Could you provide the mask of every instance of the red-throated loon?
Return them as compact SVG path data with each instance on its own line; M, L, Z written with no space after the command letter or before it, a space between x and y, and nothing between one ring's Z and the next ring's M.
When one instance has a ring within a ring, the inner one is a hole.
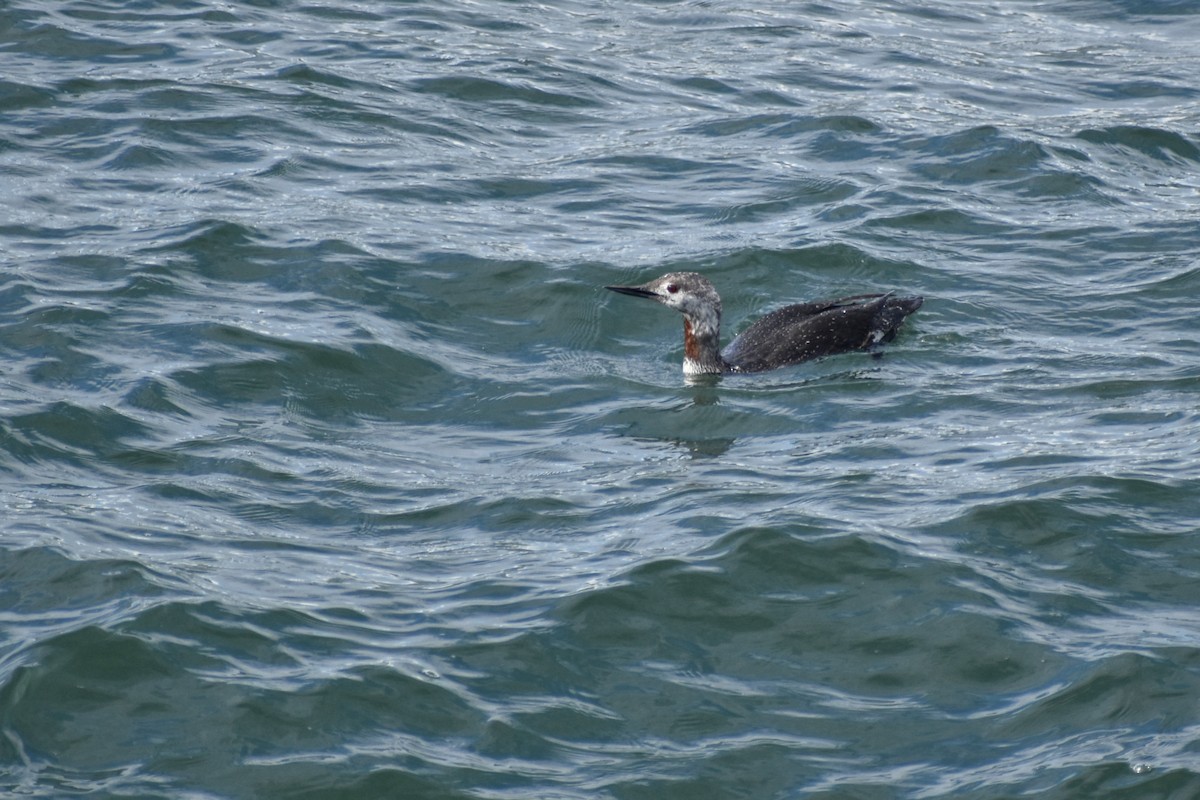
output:
M610 290L628 295L649 298L684 314L684 373L690 375L753 372L765 371L844 352L873 349L877 345L892 341L904 319L922 305L923 297L887 294L866 294L792 305L770 312L733 340L723 352L719 348L721 300L713 285L701 274L690 272L673 272L639 286L606 286Z

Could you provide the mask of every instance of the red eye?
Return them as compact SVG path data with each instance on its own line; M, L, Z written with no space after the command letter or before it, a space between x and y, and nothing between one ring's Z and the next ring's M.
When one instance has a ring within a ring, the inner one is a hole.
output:
M679 287L675 284L668 284L665 288L668 293L673 294L677 293Z

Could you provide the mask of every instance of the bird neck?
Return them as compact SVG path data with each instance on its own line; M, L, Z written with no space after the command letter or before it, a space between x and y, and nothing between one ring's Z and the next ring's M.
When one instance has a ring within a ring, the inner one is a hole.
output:
M726 365L720 354L719 346L720 316L718 312L714 314L684 314L684 339L685 355L683 369L686 374L720 374L726 370Z

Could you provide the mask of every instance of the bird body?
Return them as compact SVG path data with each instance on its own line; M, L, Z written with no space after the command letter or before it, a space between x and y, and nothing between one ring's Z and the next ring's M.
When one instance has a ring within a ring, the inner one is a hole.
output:
M904 319L922 305L923 298L916 296L897 296L892 293L858 295L786 306L764 316L737 337L722 351L719 346L722 301L712 284L701 274L690 272L674 272L638 286L608 286L604 288L624 294L651 299L680 311L684 317L684 372L689 375L760 372L840 353L873 349L880 344L892 341Z

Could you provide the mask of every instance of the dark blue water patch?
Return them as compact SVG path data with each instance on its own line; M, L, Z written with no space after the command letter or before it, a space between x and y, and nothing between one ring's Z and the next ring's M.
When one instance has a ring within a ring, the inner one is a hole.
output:
M305 63L286 66L276 72L275 76L280 82L304 86L326 87L341 90L356 90L361 91L376 88L374 84L368 85L330 70L317 68L310 64Z
M293 381L307 381L307 373L303 366L272 358L248 358L240 361L181 370L172 375L172 380L194 397L207 399L205 403L217 407L231 403L242 405L264 405L270 407L282 406L293 391Z
M398 797L434 800L472 800L475 795L473 790L459 788L459 784L465 782L455 778L435 778L420 773L427 771L416 768L408 771L399 766L380 766L367 758L353 760L344 770L334 774L318 766L289 766L285 769L272 770L254 785L263 793L277 794L298 800L354 800L367 797Z
M149 4L137 4L130 7L116 8L93 2L77 2L58 10L63 17L91 22L108 22L177 23L193 19L197 19L207 22L218 22L232 17L227 11L207 8L203 3L184 2L167 9L155 7ZM110 26L113 28L128 32L138 31L138 28L130 26Z
M43 331L37 335L36 347L44 350L44 357L26 364L25 373L32 383L44 391L50 389L64 389L72 391L104 390L111 386L119 372L118 368L89 352L82 336ZM74 323L83 315L72 313L71 317Z
M1037 174L1032 174L1009 183L1001 184L1001 189L1019 196L1035 200L1043 200L1080 201L1091 204L1118 206L1123 204L1117 195L1105 191L1105 183L1099 178L1081 173L1040 169Z
M281 642L293 636L297 645L304 643L319 647L328 645L317 632L324 626L315 619L301 611L282 608L256 611L230 608L214 601L196 603L184 602L162 603L147 609L117 626L119 633L154 639L169 631L175 641L162 643L190 656L188 668L210 674L214 671L237 670L250 679L254 670L261 670L269 675L279 671L279 678L284 682L292 670L300 665L305 646L292 650L280 646Z
M884 133L884 128L875 121L861 116L844 114L817 117L812 122L817 130L862 135L878 135Z
M24 362L40 382L53 384L67 376L78 376L82 383L88 370L99 365L95 356L86 352L87 332L97 329L111 320L111 314L103 310L82 305L78 301L63 303L43 301L35 305L26 305L18 318L0 328L0 343L9 349L10 364ZM33 290L24 296L35 302L41 291ZM101 368L97 375L105 374Z
M1045 578L1039 591L1039 614L1065 614L1101 625L1126 609L1109 606L1109 595L1118 590L1129 601L1145 602L1150 608L1173 603L1186 591L1195 566L1174 555L1182 540L1200 524L1200 517L1188 505L1196 482L1087 476L1086 471L1096 460L1062 459L1057 465L1066 476L1052 480L1031 480L1011 497L973 504L974 508L932 529L942 536L954 537L963 551L1021 566ZM1048 472L1003 462L1010 470L1029 469L1031 476ZM1032 590L1031 574L1025 582Z
M892 160L898 158L895 141L886 131L861 129L852 123L848 126L835 122L832 129L820 130L809 136L804 148L805 158L818 163L844 165L856 162L870 163L880 159Z
M52 614L63 622L69 622L72 613L84 612L95 613L96 609L114 604L129 608L141 600L163 596L163 580L137 561L114 559L94 559L83 561L71 558L54 548L36 547L20 550L0 550L0 603L13 613L28 615Z
M1044 163L1049 157L1047 151L1035 142L1007 135L994 127L986 126L920 141L915 148L923 156L910 167L918 174L944 184L960 184L971 185L1042 173Z
M560 499L549 497L528 496L492 497L483 496L470 498L448 497L441 490L430 493L424 501L415 493L412 498L416 507L409 511L378 515L370 522L373 528L402 532L412 531L452 533L466 529L498 534L520 529L530 535L555 532L580 526L588 516L594 513L594 509L580 509Z
M482 709L472 707L469 696L463 696L435 680L382 666L359 668L342 677L335 677L295 691L244 691L229 720L246 743L241 756L249 766L249 774L279 772L281 777L273 779L287 785L291 783L286 765L307 753L326 765L319 770L320 781L352 780L374 761L369 752L392 752L395 767L430 777L444 777L455 772L452 764L438 764L449 749L437 742L456 743L477 737L487 722ZM249 776L229 775L236 787Z
M119 171L140 170L150 170L170 164L179 166L181 162L178 152L164 148L139 144L132 144L123 147L98 165L98 169Z
M189 416L189 412L181 405L177 403L176 393L169 382L155 377L145 377L134 380L122 398L122 404L130 409L182 418Z
M721 454L734 443L755 436L772 436L793 429L795 414L782 409L773 415L753 406L739 407L733 404L707 405L698 397L699 402L682 408L671 406L658 408L635 406L614 409L600 416L597 421L606 429L640 440L678 443L686 446L695 454ZM668 357L675 367L682 362L682 347L674 347ZM655 361L664 360L662 356L656 356Z
M1135 126L1115 126L1103 129L1086 129L1078 132L1077 139L1111 148L1125 148L1142 154L1157 160L1176 163L1180 161L1191 162L1200 162L1200 148L1189 138L1174 131L1164 129Z
M42 109L50 106L54 103L55 95L54 91L48 88L22 83L5 80L0 80L0 107L9 114L36 109Z
M969 237L997 237L1009 230L1009 226L1003 222L987 218L979 214L956 209L941 209L917 210L894 214L879 214L868 222L867 226L914 232L921 232L947 237L956 237L962 239Z
M1055 13L1080 19L1114 19L1126 21L1140 21L1144 18L1163 24L1175 24L1179 21L1168 18L1179 16L1194 17L1197 11L1193 0L1072 0L1055 9ZM1168 19L1154 20L1159 15Z
M318 419L328 419L331 414L345 417L390 418L401 412L406 403L442 394L438 387L449 388L453 378L443 368L426 358L384 346L368 346L356 352L309 343L271 341L265 356L254 357L249 349L237 360L178 370L170 375L171 380L206 406L219 407L231 403L273 407L292 405Z
M1083 768L1080 772L1063 778L1056 786L1042 790L1040 794L1050 800L1068 800L1080 797L1112 798L1116 800L1133 797L1186 797L1200 793L1200 774L1193 770L1183 767L1158 771L1151 768L1144 762L1118 762Z
M499 103L501 109L507 107L512 114L523 108L537 108L541 107L560 109L594 108L600 105L592 100L578 95L547 91L521 82L505 81L471 76L421 78L412 82L412 88L415 92L437 94L454 100L472 103ZM562 119L573 119L576 117L568 116Z
M1125 226L1115 231L1101 231L1090 243L1087 256L1112 271L1115 279L1119 279L1123 273L1131 272L1145 276L1156 274L1169 277L1180 273L1179 263L1193 264L1197 246L1188 220L1173 210L1164 220L1163 215L1141 220L1136 224Z
M225 298L230 308L248 303L274 311L289 308L323 309L331 313L389 309L396 319L418 319L410 288L398 282L397 274L403 271L395 262L372 255L342 239L275 241L268 232L219 219L200 219L182 225L148 231L146 241L126 263L128 285L119 291L121 297L158 300L168 307L174 298ZM133 315L143 306L131 306L127 311Z
M147 496L182 502L204 501L225 503L234 516L261 517L256 501L246 502L246 496L254 496L255 489L269 494L268 487L276 486L283 496L299 488L303 478L292 469L291 457L299 456L278 443L267 443L239 455L219 453L208 440L169 442L147 439L124 448L95 466L116 469L127 474L137 474L146 483L138 490ZM288 509L305 504L297 493L296 506L280 505L274 507L274 513L281 517L288 516ZM221 437L222 441L247 440L233 432ZM160 424L159 430L165 433L172 429ZM335 509L329 509L330 513L345 516Z
M1107 100L1127 100L1131 98L1139 98L1145 100L1161 98L1171 98L1193 102L1200 93L1192 83L1169 79L1161 80L1139 79L1114 82L1110 81L1085 83L1091 95Z
M101 93L72 114L35 117L30 120L37 127L29 134L37 143L29 154L77 167L94 162L104 163L132 147L150 148L161 155L144 162L132 161L127 157L121 164L139 166L154 173L167 164L192 168L202 164L252 163L261 158L264 142L274 134L279 135L287 128L289 138L300 135L297 129L283 121L238 113L222 115L201 116L202 112L188 110L197 103L194 92L179 110L187 116L163 119L173 111L171 105L145 104L136 88L117 90L107 89L88 90ZM86 173L73 180L73 185L82 188L97 186L97 179ZM181 97L177 93L161 100L173 103ZM158 177L153 186L163 185Z
M751 223L759 219L774 218L800 209L837 205L857 195L861 189L857 184L833 178L810 176L800 176L789 180L782 179L763 183L764 199L733 204L719 212L713 212L714 221L720 224L738 224Z
M924 21L933 21L940 27L952 29L958 37L970 36L977 26L984 27L989 20L988 13L958 6L952 7L946 4L931 4L927 6L912 7L905 4L889 4L892 11Z
M1136 281L1138 294L1147 302L1157 307L1158 303L1175 298L1193 296L1200 292L1200 266L1184 254L1180 257L1170 257L1148 264L1134 264L1135 270L1127 277L1131 282Z
M292 611L241 614L214 604L158 603L141 610L128 598L148 590L112 580L119 573L112 561L78 563L67 570L75 576L94 576L77 600L88 601L91 587L101 592L89 600L96 603L119 601L106 623L46 637L26 647L16 668L7 671L0 693L5 710L7 763L18 763L9 745L18 743L22 763L39 768L48 784L59 778L101 783L117 769L131 778L145 771L162 776L166 767L179 780L213 780L203 765L214 753L225 761L233 748L258 755L309 746L334 749L344 735L372 735L382 725L396 732L420 729L419 712L447 726L456 700L424 675L401 676L388 669L354 674L308 691L295 678L303 659L328 650L336 629ZM199 715L219 723L226 735L193 737L191 723ZM279 732L310 712L322 720L309 735ZM112 725L94 723L112 713ZM54 563L36 565L23 558L24 566L54 567ZM379 719L391 707L396 716ZM232 743L244 740L250 751Z
M162 41L139 41L101 36L94 33L85 34L50 23L44 23L24 26L11 38L9 51L29 56L71 63L104 64L121 64L172 60L179 57L179 49L175 45Z
M1191 671L1169 661L1132 653L1114 656L1096 664L1082 666L1069 684L1012 715L996 726L995 734L1002 739L1019 740L1034 732L1040 734L1058 727L1062 718L1068 716L1087 727L1098 730L1126 730L1133 735L1180 729L1190 724L1185 700L1200 688L1200 680Z
M936 529L942 535L955 537L972 551L1002 553L1023 561L1022 553L1037 552L1039 566L1050 569L1070 564L1098 541L1095 537L1107 532L1119 534L1128 529L1128 519L1105 508L1098 513L1088 508L1090 503L1080 503L1076 493L1085 490L1076 479L1065 478L1056 482L1057 491L1045 486L1031 496L1000 500L990 503L976 503L972 509ZM1077 459L1059 460L1062 466L1082 466ZM1102 608L1092 605L1088 611L1098 613Z
M600 156L587 159L581 163L594 167L600 168L599 176L611 181L622 176L633 175L648 178L680 177L684 176L708 174L712 169L726 169L730 167L676 155L667 155L659 153L640 153L638 154L616 154ZM609 167L619 168L614 170Z
M0 311L6 319L14 319L23 312L30 312L39 294L39 288L24 276L6 275L4 281L0 285ZM11 335L12 326L0 326L0 344L5 343L5 338Z
M139 271L133 276L165 277L196 294L211 296L227 293L246 299L244 286L257 284L287 293L301 293L316 290L332 298L365 300L363 284L348 261L379 262L338 238L290 243L276 241L265 231L221 219L199 219L176 227L155 229L139 253L151 264L131 263L130 267ZM303 302L306 298L290 297L291 302Z
M89 114L79 114L68 117L58 115L29 117L30 125L35 126L25 133L25 153L32 145L51 163L88 164L99 161L117 151L123 146L123 142L112 138L114 131L129 127L119 121Z
M370 10L366 7L314 6L306 6L301 9L303 14L316 20L329 21L363 23L381 23L391 19L390 8L386 8L377 12Z
M255 48L264 46L274 42L278 42L286 38L285 32L280 30L268 30L261 27L248 26L243 17L227 14L222 17L211 21L219 24L228 23L215 28L210 34L215 40L226 43L239 48Z
M215 86L181 86L172 81L156 78L138 78L78 76L63 80L56 84L60 99L96 101L96 110L112 111L130 107L172 109L191 112L207 111L222 107ZM120 106L110 105L115 97L121 97L126 105Z
M1179 362L1169 356L1168 352L1163 351L1140 356L1137 360L1125 361L1126 370L1090 379L1084 378L1076 382L1060 387L1059 391L1072 398L1085 397L1102 402L1104 411L1111 411L1115 413L1131 413L1128 407L1122 408L1131 398L1148 398L1147 394L1160 393L1164 396L1185 396L1200 385L1200 377L1184 363ZM1155 368L1170 367L1178 364L1180 369L1164 375ZM1186 413L1187 406L1179 406L1166 413ZM1194 343L1189 339L1181 342L1185 347ZM1145 413L1162 414L1163 410L1153 411ZM1155 421L1164 421L1164 417L1156 416Z
M440 187L410 187L388 193L394 199L408 199L435 202L441 199L445 202L458 202L471 197L482 199L506 201L521 200L531 200L549 195L567 195L584 196L593 193L604 185L600 181L580 178L542 179L523 177L490 177L459 181Z
M0 225L0 235L4 235L11 242L13 247L19 247L25 254L34 253L41 255L61 250L53 242L72 237L110 236L120 229L108 224L92 224L64 225L57 227L51 224L21 224L19 225ZM73 212L82 212L84 216L95 208L83 205L72 205L69 209ZM58 259L58 252L51 258ZM47 200L41 199L39 205Z
M874 88L873 81L860 74L848 71L816 70L809 68L789 68L778 70L772 77L777 79L793 90L812 95L848 95L871 92Z
M669 84L687 93L693 93L703 95L709 94L728 95L735 95L740 92L740 88L726 81L708 77L687 77L674 79Z
M746 133L760 133L764 136L787 140L794 140L805 135L818 134L843 135L869 135L883 132L877 124L864 118L850 115L808 116L774 113L764 113L748 116L742 116L725 119L718 118L687 126L685 132L714 137L730 137Z
M192 675L185 666L212 664L211 660L179 646L178 640L153 640L92 627L48 639L37 646L35 659L14 671L0 692L6 711L6 722L26 759L48 773L43 779L52 784L69 776L75 780L102 781L114 770L139 772L151 757L151 742L171 753L174 759L201 760L205 750L218 745L215 739L191 736L188 718L200 713L225 717L238 696ZM108 716L109 724L95 724Z
M919 739L937 739L948 725L938 710L977 706L981 687L1009 693L1003 702L1013 702L1027 687L1040 685L1063 664L1048 665L1037 647L1013 647L1000 627L986 637L994 646L994 660L975 645L966 652L960 643L980 632L970 615L922 605L919 588L897 580L896 552L843 538L808 544L767 530L746 530L726 539L721 555L698 562L658 561L630 572L625 583L560 605L565 631L525 635L502 646L455 647L455 658L467 669L498 677L479 684L478 691L512 697L537 688L570 697L587 685L605 686L603 711L573 735L623 739L632 731L642 732L642 746L657 750L655 738L670 743L666 750L721 738L733 752L749 745L749 730L771 731L771 736L854 753L883 745L869 730L889 718ZM862 625L882 597L891 606L913 606L907 630ZM922 699L909 694L927 668L926 659L938 659L952 684ZM660 750L665 765L683 781L706 767L679 762ZM792 686L784 715L777 697L756 688L782 681ZM857 722L840 721L828 712L841 702L860 710ZM504 670L505 650L516 650L529 676ZM546 717L533 714L524 723L547 736ZM786 747L769 759L776 770L797 749ZM793 779L820 769L815 762L808 770L785 770ZM854 619L857 633L841 632ZM641 704L656 697L652 710Z
M0 431L4 450L9 456L25 462L48 461L81 465L91 463L92 459L104 459L124 448L123 441L144 438L149 433L148 428L136 419L109 407L87 408L64 401L49 403L45 409L10 416Z
M257 162L271 149L270 140L282 138L303 141L312 135L300 121L292 121L282 114L266 116L251 112L239 103L237 113L209 114L192 114L185 118L162 118L171 115L171 107L154 107L154 115L137 121L138 129L145 137L177 150L199 163L207 163L221 166L228 172L229 166ZM331 121L337 121L338 113L331 109L328 116ZM257 101L249 97L246 102L247 107Z
M226 272L203 273L204 277L230 280L242 277L246 280L257 280L263 278L263 273L253 272L247 275L243 271L246 265L237 262L255 263L244 256L237 258L241 253L255 247L260 254L264 249L260 244L269 237L249 227L217 218L196 220L174 228L156 231L153 244L145 248L144 252L149 255L164 253L195 255L199 267L208 264L219 266L233 262L238 265Z
M800 624L798 604L806 598L825 607L859 604L849 588L869 579L881 594L903 592L894 567L899 554L852 538L806 539L815 532L803 529L798 537L776 530L748 529L736 531L713 545L707 557L684 560L660 560L635 568L614 586L564 602L556 611L575 636L604 652L608 661L623 660L644 650L646 655L629 660L636 665L651 653L673 651L686 662L708 648L736 638L759 635L790 620ZM822 649L833 645L825 636L793 640L785 634L783 638L800 648ZM735 675L739 670L721 670L717 664L707 664L704 671L725 671ZM735 651L722 651L725 657L736 659ZM749 659L770 658L767 651ZM839 577L847 568L852 578Z

